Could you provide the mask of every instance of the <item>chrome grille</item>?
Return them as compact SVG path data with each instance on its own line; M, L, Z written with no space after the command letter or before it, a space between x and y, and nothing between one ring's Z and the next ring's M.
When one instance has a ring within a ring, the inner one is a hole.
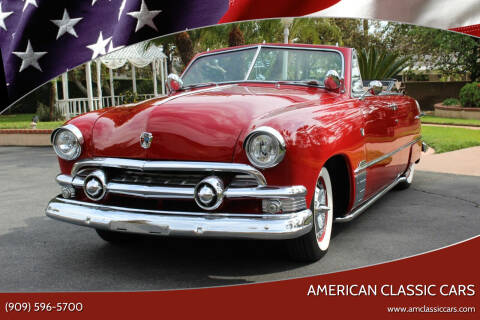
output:
M119 173L111 177L110 181L112 182L134 184L149 185L166 186L193 187L201 181L206 175L200 174L187 174L183 173L179 174L169 173L163 173L141 172L131 171L127 170Z
M164 172L149 172L133 170L125 170L116 169L112 170L109 170L108 179L109 182L128 184L177 187L194 187L203 179L210 175L208 173ZM246 174L227 173L229 172L223 174L227 180L229 188L242 188L255 187L259 186L258 181L254 176ZM86 168L78 172L76 176L84 178L95 169ZM104 170L109 168L100 168Z
M239 188L254 187L258 186L258 183L255 177L248 175L236 175L232 181L229 186L233 188Z

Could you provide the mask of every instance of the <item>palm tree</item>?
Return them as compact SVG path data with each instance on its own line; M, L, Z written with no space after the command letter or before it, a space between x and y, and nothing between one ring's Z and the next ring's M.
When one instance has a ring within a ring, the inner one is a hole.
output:
M374 47L370 47L368 50L364 48L360 51L358 55L360 71L361 71L362 79L367 80L377 80L393 78L405 68L409 60L408 58L402 58L397 54L378 49Z

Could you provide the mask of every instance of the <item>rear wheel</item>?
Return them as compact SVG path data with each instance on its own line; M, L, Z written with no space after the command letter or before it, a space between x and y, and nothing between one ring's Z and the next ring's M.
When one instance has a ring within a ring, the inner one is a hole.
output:
M287 243L289 253L292 259L302 261L315 262L325 255L329 247L333 222L333 201L332 186L328 170L324 167L321 171L315 187L314 197L312 198L311 208L313 216L313 227L310 232L303 236L295 239L289 240Z
M395 188L398 190L402 190L406 189L410 187L413 181L415 170L415 163L412 163L407 171L406 176L406 180L403 181L397 184L397 185Z

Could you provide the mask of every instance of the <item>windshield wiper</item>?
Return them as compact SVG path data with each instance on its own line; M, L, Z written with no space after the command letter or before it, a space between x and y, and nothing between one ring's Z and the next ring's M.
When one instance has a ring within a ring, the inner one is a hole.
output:
M213 85L218 86L218 83L214 82L206 82L204 83L193 84L191 85L185 86L180 89L184 90L188 89L204 87Z

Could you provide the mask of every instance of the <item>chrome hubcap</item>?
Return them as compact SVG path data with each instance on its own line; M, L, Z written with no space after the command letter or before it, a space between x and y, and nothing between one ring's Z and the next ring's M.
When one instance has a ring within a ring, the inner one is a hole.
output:
M412 183L414 175L415 167L415 163L411 163L413 164L410 166L409 172L407 177L407 181L409 184Z
M314 207L314 215L316 222L315 228L317 241L321 241L323 237L325 232L326 222L328 217L329 209L329 205L327 199L327 193L326 189L322 180L320 179L317 183L315 190Z

